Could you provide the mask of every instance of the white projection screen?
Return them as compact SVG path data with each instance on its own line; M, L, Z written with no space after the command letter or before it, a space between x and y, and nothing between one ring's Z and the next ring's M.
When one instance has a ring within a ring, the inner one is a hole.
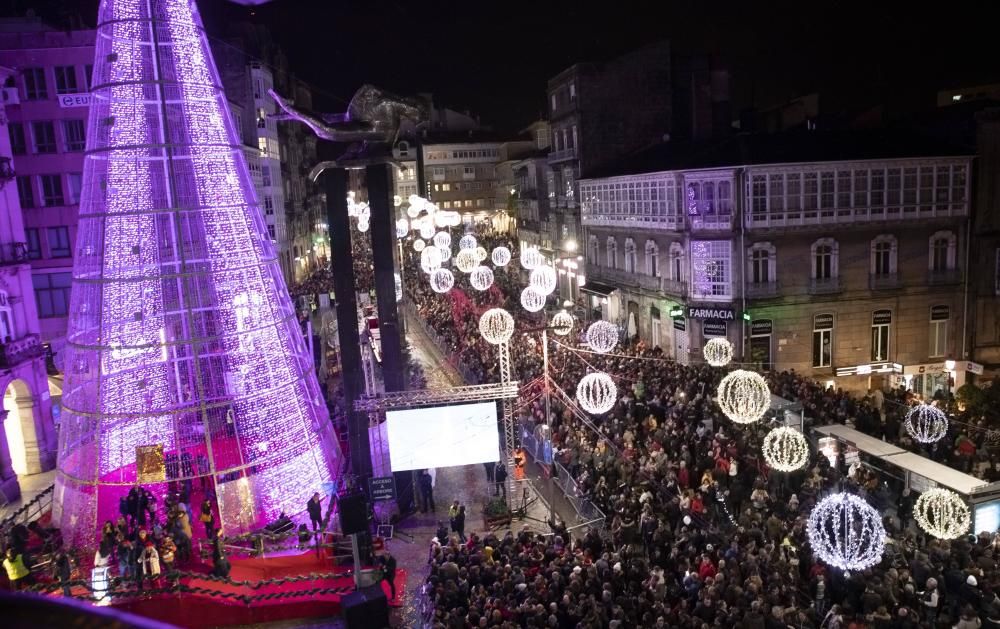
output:
M430 468L437 468L500 461L499 435L496 402L481 403L391 411L386 411L386 421L391 467L393 472Z

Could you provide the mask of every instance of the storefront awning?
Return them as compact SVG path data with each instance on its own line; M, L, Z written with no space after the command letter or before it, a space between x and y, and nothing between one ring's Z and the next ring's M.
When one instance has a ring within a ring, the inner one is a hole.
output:
M604 297L608 296L618 288L616 287L588 279L586 284L580 287L581 291L590 293Z

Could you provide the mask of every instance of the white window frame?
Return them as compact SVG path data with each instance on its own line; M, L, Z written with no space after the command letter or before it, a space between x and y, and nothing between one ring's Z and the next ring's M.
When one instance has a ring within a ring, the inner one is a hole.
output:
M754 243L748 250L748 273L747 282L753 285L757 285L772 284L776 282L776 248L771 242L762 242L760 243ZM767 254L766 266L767 280L763 282L758 282L754 281L757 262L757 254L762 252Z
M692 297L713 301L732 301L732 290L733 267L732 260L732 242L727 240L700 240L690 242L691 255L690 286L690 293Z
M928 353L928 358L943 358L947 356L948 352L948 330L951 319L951 315L950 306L941 304L937 305L949 308L949 319L934 320L929 314L929 320L930 328L929 332ZM932 305L930 311L932 314L934 308Z
M811 279L834 279L839 277L839 244L834 238L820 238L811 245ZM830 277L828 278L818 276L820 266L818 263L818 250L824 246L830 248L831 254Z
M954 232L947 230L943 230L935 233L929 238L928 245L928 271L938 271L955 270L957 263L957 236ZM934 263L935 243L940 240L947 240L947 249L945 263L944 269L934 269Z
M683 245L677 241L670 244L669 253L670 267L668 271L670 279L679 282L684 281L684 265L685 251Z
M635 241L631 238L626 238L624 246L624 270L628 273L635 273L637 264L637 255Z
M653 240L647 240L645 244L645 258L646 274L653 277L660 277L659 254L659 245Z
M814 316L812 356L812 368L828 368L832 366L833 346L832 339L835 328L817 329L816 324L817 317L828 315L831 313L821 313ZM827 362L824 362L824 357L822 352L823 342L825 338L830 348L829 356L825 357ZM820 353L817 358L816 351L817 334L819 335ZM834 327L835 325L835 316L834 318Z
M606 256L607 268L612 269L617 269L617 242L614 236L608 236L606 243Z
M898 242L895 236L886 234L875 237L871 242L870 249L870 273L875 276L884 275L893 275L897 273ZM879 246L884 244L888 244L889 250L888 268L887 273L880 274L876 272L876 252Z
M872 343L870 356L873 362L887 361L890 355L891 341L891 323L874 324L874 317L875 313L886 309L881 309L872 313L872 337L871 341ZM876 340L880 346L884 331L884 336L885 346L882 352L877 352Z
M592 264L599 266L600 264L600 260L599 241L596 235L591 234L588 239L588 261Z

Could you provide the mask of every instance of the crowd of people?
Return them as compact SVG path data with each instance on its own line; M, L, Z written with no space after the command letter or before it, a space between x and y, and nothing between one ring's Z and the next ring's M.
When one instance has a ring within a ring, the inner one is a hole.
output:
M595 368L615 376L620 398L610 413L584 421L556 400L548 423L540 400L521 409L521 420L551 439L556 458L584 495L606 514L606 526L578 538L563 531L559 535L448 536L433 546L428 587L435 604L435 624L442 627L817 627L1000 627L1000 542L988 533L947 542L930 538L914 525L911 511L915 497L899 482L815 453L805 469L789 474L771 471L758 453L768 425L737 427L722 415L712 396L725 369L667 361L660 349L624 344L607 357L588 353L570 338L552 350L552 378L569 393L584 374ZM915 399L907 390L875 391L861 399L790 372L765 374L773 394L803 404L804 426L843 423L987 480L1000 478L993 436L984 419L958 410L951 399L936 400L953 415L948 436L931 447L914 441L903 427L903 418ZM885 515L888 547L880 564L850 576L814 556L804 529L811 506L833 490L857 493ZM493 353L478 334L478 311L455 315L454 296L433 294L426 281L406 283L423 319L450 344L449 351L486 381L495 380ZM519 318L519 330L541 323L515 303L523 284L515 256L508 271L495 273L502 296L481 297L480 308L503 306ZM540 374L540 346L531 336L516 333L511 353L516 377L524 384ZM456 290L478 299L457 272ZM488 249L503 240L479 237Z

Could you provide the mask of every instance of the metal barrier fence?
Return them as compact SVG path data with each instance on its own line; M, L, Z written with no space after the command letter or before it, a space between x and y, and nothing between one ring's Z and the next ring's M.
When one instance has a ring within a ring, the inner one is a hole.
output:
M452 355L448 348L449 346L442 337L421 318L412 304L406 304L404 308L411 320L415 321L420 329L432 342L438 351L445 359L460 375L466 384L480 384L479 380L468 366L456 355Z
M52 503L54 492L54 485L51 485L27 503L23 505L15 511L4 518L0 525L0 540L6 540L7 536L13 527L19 524L27 524L37 519L46 512L51 510Z

